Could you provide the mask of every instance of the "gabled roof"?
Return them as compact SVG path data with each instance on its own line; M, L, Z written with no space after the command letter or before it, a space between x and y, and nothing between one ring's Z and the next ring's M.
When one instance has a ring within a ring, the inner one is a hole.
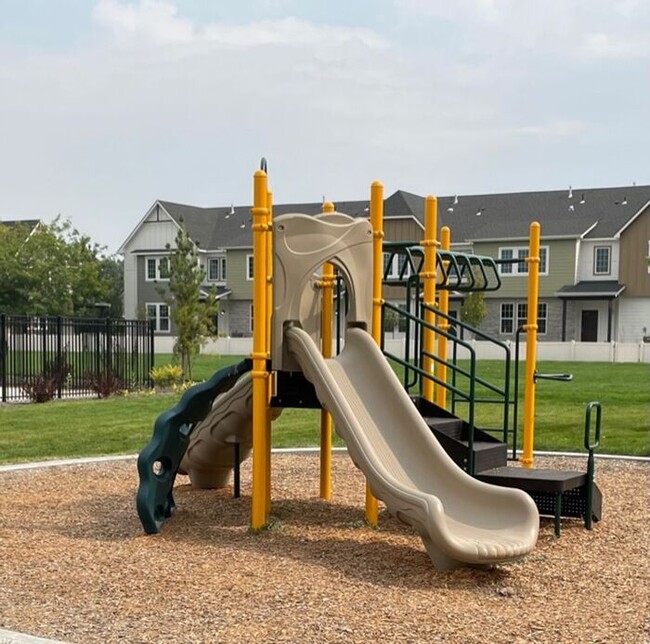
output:
M451 226L452 241L469 240L527 239L530 222L537 219L542 225L542 237L559 237L612 238L634 217L650 204L650 186L633 186L631 187L576 189L571 190L463 196L449 197L438 198L439 224Z
M182 220L190 237L203 250L223 248L251 247L252 243L250 206L235 206L202 208L160 200L160 204L165 210L180 226ZM274 216L290 213L319 214L322 210L322 203L299 203L273 205ZM368 201L340 201L335 204L338 211L354 217L367 216Z
M577 188L570 190L477 195L444 196L438 198L438 226L449 225L452 232L452 242L499 240L524 240L528 238L530 222L537 219L542 225L542 238L581 238L590 239L613 238L619 234L642 212L650 206L650 185L607 188ZM199 207L160 200L158 202L179 226L183 222L191 239L203 250L214 250L222 248L250 248L252 244L250 206ZM399 189L384 200L384 214L385 218L413 217L423 225L425 198ZM298 212L313 215L321 212L322 204L318 202L274 205L274 215ZM337 210L355 217L369 217L369 200L354 200L335 202Z

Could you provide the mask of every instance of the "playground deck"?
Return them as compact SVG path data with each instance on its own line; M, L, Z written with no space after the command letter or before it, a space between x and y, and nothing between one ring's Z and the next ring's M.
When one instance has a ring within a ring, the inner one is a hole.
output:
M596 472L607 506L603 521L587 532L580 520L564 520L562 539L553 538L553 519L543 519L538 546L525 560L489 571L462 569L444 573L433 568L419 538L409 529L382 515L378 532L363 527L364 480L345 455L336 454L333 463L334 501L330 504L318 500L318 457L274 455L273 526L258 537L250 533L250 462L242 470L242 499L233 500L228 489L219 491L192 490L181 485L176 493L179 520L170 519L158 536L145 536L134 510L134 495L138 482L133 461L0 473L3 490L0 506L0 627L72 642L254 641L293 642L422 641L504 642L645 641L649 636L650 586L649 538L650 464L599 460ZM584 466L574 460L537 458L536 466L566 469Z

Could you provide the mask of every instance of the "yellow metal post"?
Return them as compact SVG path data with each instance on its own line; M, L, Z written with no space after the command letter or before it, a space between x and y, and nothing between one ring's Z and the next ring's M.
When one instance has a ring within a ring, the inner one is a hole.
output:
M530 229L529 256L526 260L528 267L528 300L527 323L524 327L526 331L526 359L524 405L524 428L522 466L529 468L533 466L534 431L535 417L535 381L534 377L536 369L538 315L539 281L540 247L541 228L539 222L531 222Z
M425 239L420 242L424 249L424 270L421 276L424 283L424 291L423 304L427 307L434 307L436 298L436 265L437 243L437 200L435 196L428 195L425 202ZM422 369L428 374L433 374L434 362L433 357L435 349L435 333L431 328L425 327L423 334L423 348L424 356ZM421 393L426 400L434 402L434 382L430 379L425 377ZM424 321L429 325L435 324L435 315L432 311L427 309L424 316Z
M267 174L259 169L254 176L254 204L251 210L253 221L253 251L254 265L253 288L253 369L251 374L253 389L253 412L252 435L253 452L252 475L252 499L251 528L256 531L262 528L266 521L266 472L268 397L268 375L266 367L267 354L266 339L267 315L266 311L267 265L266 259L267 251L266 235L268 210L267 205L268 189Z
M447 361L448 349L448 340L446 336L439 335L438 340L438 356L441 361L436 364L436 373L437 377L440 382L446 382L447 378L447 368L443 361ZM444 315L449 315L449 291L446 289L441 289L439 296L439 309ZM444 226L441 230L441 249L449 252L451 243L451 232L448 226ZM447 389L443 386L438 385L436 388L436 404L442 408L446 408L446 403ZM447 332L451 326L446 318L443 317L439 325L441 329ZM445 266L449 263L445 261Z
M267 360L270 358L271 336L271 329L273 310L272 283L273 266L272 227L273 205L273 192L267 191L267 215L266 220L267 228L265 232L266 242L266 343ZM266 425L266 457L265 461L266 489L266 499L265 508L267 518L271 513L271 450L272 446L271 433L271 414L267 410ZM273 394L273 381L270 373L267 382L267 399L270 408L270 399Z
M334 266L328 262L323 265L322 282L322 319L321 324L322 330L322 354L324 358L332 358L333 330L333 304ZM321 413L320 475L320 497L326 500L331 499L332 492L331 479L332 447L332 418L330 413L323 409ZM334 204L330 202L325 202L322 209L324 213L333 213L335 209Z
M381 322L383 301L382 296L383 256L383 208L384 204L383 195L383 186L380 182L376 181L371 184L370 207L370 218L373 231L373 295L372 326L371 330L373 338L377 344L381 345ZM378 526L378 503L371 491L367 482L366 484L366 521L372 526Z

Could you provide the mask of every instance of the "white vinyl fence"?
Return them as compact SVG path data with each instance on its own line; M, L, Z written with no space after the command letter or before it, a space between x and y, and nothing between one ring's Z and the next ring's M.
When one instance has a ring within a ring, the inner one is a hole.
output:
M613 362L633 362L650 363L650 344L646 343L586 342L538 342L537 359L541 361ZM252 338L220 338L215 341L211 341L202 349L202 353L214 355L249 355L252 351ZM470 343L479 359L503 359L504 350L490 343L471 339ZM155 336L155 353L172 353L174 338L167 336ZM405 352L405 340L398 338L386 340L385 347L388 352L402 358ZM520 359L525 361L526 345L524 341L520 345ZM458 357L463 359L469 356L467 349L459 348ZM509 343L511 351L514 358L514 343Z

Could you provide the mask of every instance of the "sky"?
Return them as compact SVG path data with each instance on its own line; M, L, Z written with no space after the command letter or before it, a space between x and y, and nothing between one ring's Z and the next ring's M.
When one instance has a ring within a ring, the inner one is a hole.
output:
M419 194L475 194L650 184L650 4L649 0L223 0L0 0L0 219L53 218L59 213L111 253L117 250L157 198L201 206L251 204L252 174L265 156L276 203L367 198L372 180L383 181L387 196L398 188Z

